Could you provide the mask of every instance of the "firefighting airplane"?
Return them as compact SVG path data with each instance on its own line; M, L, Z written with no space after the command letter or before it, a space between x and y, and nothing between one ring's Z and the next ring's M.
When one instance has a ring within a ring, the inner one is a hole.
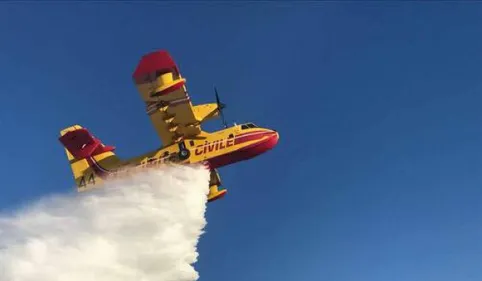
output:
M261 128L251 123L227 127L222 111L225 106L220 101L216 90L216 103L212 103L197 105L192 104L186 88L186 80L180 74L178 68L167 51L156 51L143 56L133 74L133 78L141 97L145 103L147 113L163 145L161 148L131 159L124 160L117 157L114 152L115 147L105 145L86 129L78 125L71 126L61 131L59 140L64 146L79 192L89 190L110 178L119 176L133 168L147 168L168 163L184 164L195 163L202 163L210 169L210 178L208 199L209 203L226 195L227 189L220 189L221 181L217 168L255 157L273 148L278 143L279 135L275 130ZM201 130L201 123L221 116L225 128L211 133Z

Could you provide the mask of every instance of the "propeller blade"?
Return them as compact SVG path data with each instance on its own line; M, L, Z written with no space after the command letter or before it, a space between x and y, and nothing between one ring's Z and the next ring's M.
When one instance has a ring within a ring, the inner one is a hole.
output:
M217 103L219 108L222 109L223 109L227 106L221 102L219 96L218 92L216 87L214 87L215 94L216 98L216 103Z
M227 128L227 123L226 123L223 110L226 106L226 105L221 102L219 96L218 92L216 87L214 87L215 94L216 98L216 102L218 106L218 108L224 127Z

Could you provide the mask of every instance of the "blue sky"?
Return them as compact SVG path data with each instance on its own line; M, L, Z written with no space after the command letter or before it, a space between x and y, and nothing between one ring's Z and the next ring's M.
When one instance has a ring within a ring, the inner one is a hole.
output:
M280 131L280 143L274 150L254 160L221 169L221 176L230 193L225 199L209 205L207 232L200 244L201 259L197 265L202 281L229 280L233 281L270 280L390 281L406 280L469 281L482 279L482 173L482 94L482 5L474 2L458 3L335 3L189 3L103 3L58 3L54 4L4 3L0 10L0 122L4 162L0 162L1 183L0 209L7 210L51 192L65 192L72 183L71 172L57 138L59 130L74 123L85 125L106 143L116 145L119 156L129 157L159 145L130 76L141 55L156 49L168 49L178 63L194 101L198 103L213 101L212 85L216 84L228 108L225 112L230 122L251 122ZM221 122L213 122L207 129L219 127Z

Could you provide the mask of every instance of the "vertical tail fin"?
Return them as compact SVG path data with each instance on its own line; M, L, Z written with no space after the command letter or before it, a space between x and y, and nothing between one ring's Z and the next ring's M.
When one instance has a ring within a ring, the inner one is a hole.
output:
M105 146L100 140L96 138L86 129L78 125L75 125L64 129L60 132L60 136L59 140L64 147L74 176L78 191L84 191L91 188L95 185L101 183L104 176L109 173L109 169L114 169L121 165L121 161L113 152L115 148L111 146Z

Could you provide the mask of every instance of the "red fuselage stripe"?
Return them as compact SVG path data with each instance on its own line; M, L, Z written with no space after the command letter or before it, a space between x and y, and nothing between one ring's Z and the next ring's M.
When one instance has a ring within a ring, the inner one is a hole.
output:
M266 136L274 136L275 133L271 132L261 131L257 131L255 132L250 132L239 135L235 137L235 144L240 144L251 141L260 139ZM95 174L102 178L106 178L107 176L116 172L117 171L112 171L101 166L93 157L88 157L90 158L86 158L90 167L93 169ZM260 143L254 143L248 146L243 147L222 155L220 156L228 156L243 150L249 149L256 146ZM206 145L201 145L196 148L201 148ZM208 162L211 159L207 159Z

